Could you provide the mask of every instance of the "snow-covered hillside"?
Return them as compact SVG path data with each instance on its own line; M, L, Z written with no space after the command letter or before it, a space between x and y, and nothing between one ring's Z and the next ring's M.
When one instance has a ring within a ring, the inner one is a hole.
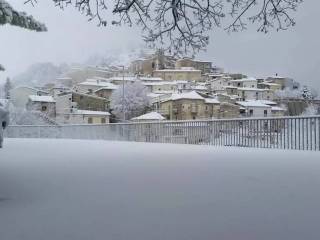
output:
M13 78L13 82L15 86L21 85L34 86L42 86L48 83L50 83L55 82L56 78L57 78L67 72L69 68L67 64L56 65L52 63L48 62L48 63L44 62L46 63L39 63L31 65L27 70Z
M320 154L315 152L263 150L232 148L231 152L223 148L204 146L178 145L72 140L6 139L5 148L0 150L0 240L98 240L102 239L121 240L192 240L196 239L207 240L217 239L222 240L281 240L285 239L296 240L318 240L320 236L319 230L320 174Z

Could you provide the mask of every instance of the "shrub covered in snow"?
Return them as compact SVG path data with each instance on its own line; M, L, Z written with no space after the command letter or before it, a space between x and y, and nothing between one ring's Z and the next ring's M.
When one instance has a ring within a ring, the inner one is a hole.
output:
M279 99L304 99L308 100L315 99L318 95L317 91L307 86L303 86L303 87L299 89L295 89L285 88L286 89L276 91L275 94Z
M310 104L301 115L304 116L311 116L318 115L319 113L319 109L316 105Z

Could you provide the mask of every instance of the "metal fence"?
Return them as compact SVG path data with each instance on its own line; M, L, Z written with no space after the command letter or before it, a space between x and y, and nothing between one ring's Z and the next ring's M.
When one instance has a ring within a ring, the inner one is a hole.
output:
M6 132L6 136L12 138L59 138L82 139L97 139L123 141L166 143L193 144L223 146L232 146L262 148L270 148L320 151L320 116L312 116L308 117L294 117L234 119L190 121L168 121L141 123L126 123L91 125L72 125L50 126L9 126Z

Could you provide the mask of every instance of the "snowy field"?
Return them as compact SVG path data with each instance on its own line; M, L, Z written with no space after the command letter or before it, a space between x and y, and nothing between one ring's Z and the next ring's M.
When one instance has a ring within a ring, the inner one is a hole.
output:
M206 146L157 144L77 140L6 139L5 148L0 150L0 240L172 240L283 240L320 239L320 153L314 152L229 148Z

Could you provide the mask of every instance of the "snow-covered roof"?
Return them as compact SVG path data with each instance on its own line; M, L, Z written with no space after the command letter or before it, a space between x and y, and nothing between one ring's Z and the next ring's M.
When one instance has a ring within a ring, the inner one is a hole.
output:
M259 92L263 91L266 91L266 89L251 88L238 88L238 90L243 91L261 91Z
M267 78L278 79L286 79L286 77L281 76L277 75L273 75L275 76L271 76Z
M239 102L235 102L239 105L245 107L258 107L271 108L271 106L264 104L259 101L237 101Z
M158 94L163 94L161 95L168 94L172 94L176 91L172 90L161 90L159 91L158 89L157 91L153 91L153 93Z
M258 84L264 85L271 86L282 86L280 84L269 82L263 82Z
M272 106L271 110L274 111L285 111L285 109L277 106Z
M190 87L195 90L207 90L207 87L203 85L197 85Z
M203 100L204 98L196 92L194 91L189 91L191 92L177 93L172 94L171 98L167 99L169 100L172 100L187 99L199 100Z
M262 104L269 105L277 105L277 103L273 101L267 100L257 100L257 102L261 102Z
M87 79L86 81L79 84L79 85L88 86L95 86L100 87L104 89L117 89L117 86L109 82L101 81L93 79Z
M29 99L34 102L43 102L52 103L56 102L52 96L43 96L33 95L29 95Z
M205 98L205 103L212 104L218 104L221 102L219 100L211 98Z
M164 95L166 94L160 93L156 93L150 92L152 93L148 93L147 96L152 98L156 98Z
M125 76L127 77L112 77L108 79L111 81L124 81L122 80L127 81L133 81L140 80L136 78L138 77L131 77Z
M155 86L170 85L176 85L179 83L172 81L163 81L161 82L143 82L140 84L147 86Z
M240 79L230 80L230 82L244 82L253 81L257 81L257 79L252 77L249 77L247 78Z
M185 68L177 69L166 69L156 70L153 72L183 72L190 71L197 72L201 72L201 70L198 70L193 68L187 67L183 67Z
M159 77L139 77L138 79L142 81L163 81L163 79Z
M83 110L77 110L73 112L73 114L86 115L95 115L104 116L108 116L111 114L108 112L99 111Z
M146 114L130 119L133 120L165 120L165 118L160 114L156 112L151 112Z

